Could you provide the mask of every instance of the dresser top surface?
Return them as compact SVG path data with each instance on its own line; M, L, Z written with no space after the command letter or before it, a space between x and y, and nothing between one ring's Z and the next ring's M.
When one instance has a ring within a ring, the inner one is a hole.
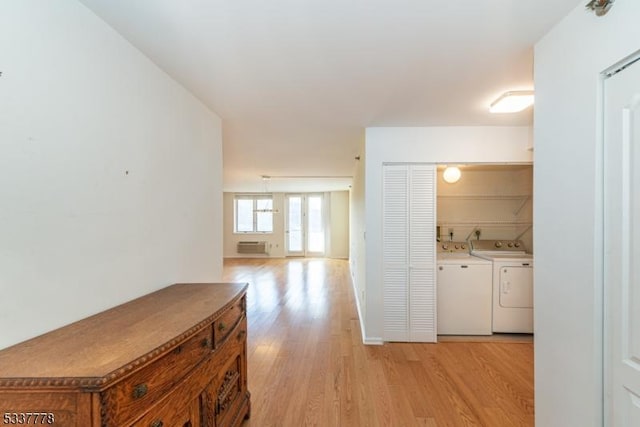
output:
M163 353L201 328L244 295L248 284L230 283L191 283L172 285L89 317L0 351L0 387L16 382L11 380L68 378L62 383L49 381L50 385L100 386L118 376L118 372L129 369L149 358Z

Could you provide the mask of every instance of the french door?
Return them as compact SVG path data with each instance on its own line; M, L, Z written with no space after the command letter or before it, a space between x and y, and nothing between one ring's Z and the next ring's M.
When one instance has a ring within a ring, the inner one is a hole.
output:
M325 228L324 201L323 194L286 194L286 217L285 232L286 256L323 256L325 253Z

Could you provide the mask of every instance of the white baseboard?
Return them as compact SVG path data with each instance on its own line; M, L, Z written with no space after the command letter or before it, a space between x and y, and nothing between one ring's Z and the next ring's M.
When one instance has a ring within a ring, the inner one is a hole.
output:
M384 340L382 338L378 337L363 337L363 343L366 345L382 345L384 344Z
M232 255L227 255L223 256L223 258L234 259L274 259L279 258L277 259L286 258L283 256L272 256L268 254L236 254Z

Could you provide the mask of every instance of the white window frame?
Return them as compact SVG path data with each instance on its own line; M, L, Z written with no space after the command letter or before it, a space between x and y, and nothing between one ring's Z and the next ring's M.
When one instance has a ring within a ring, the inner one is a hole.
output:
M271 231L258 231L258 215L259 213L257 205L259 200L271 200L272 212L273 210L273 196L269 194L268 195L262 194L258 195L252 194L238 194L234 196L234 234L272 234L273 232L273 211L271 216ZM253 210L252 220L253 225L252 230L246 231L238 231L238 209L237 205L239 200L252 200Z

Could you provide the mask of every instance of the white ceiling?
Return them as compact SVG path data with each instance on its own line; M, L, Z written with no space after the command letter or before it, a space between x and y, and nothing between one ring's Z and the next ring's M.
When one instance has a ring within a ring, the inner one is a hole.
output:
M567 0L162 0L80 0L223 119L224 191L265 191L262 175L272 176L267 191L311 191L347 188L349 179L296 179L283 177L351 177L365 127L378 126L489 125L531 125L532 111L510 115L489 115L487 105L506 90L532 89L533 44L574 7L587 1Z

